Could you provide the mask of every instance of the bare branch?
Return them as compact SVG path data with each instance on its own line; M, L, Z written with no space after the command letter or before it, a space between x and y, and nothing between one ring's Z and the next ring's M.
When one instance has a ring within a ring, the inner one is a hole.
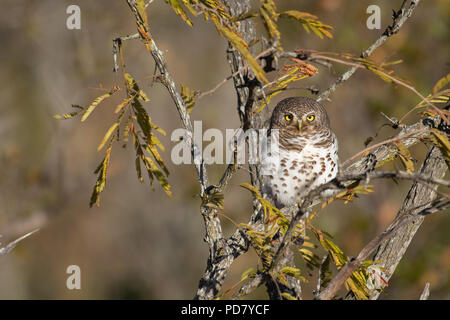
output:
M201 151L193 140L193 127L185 103L176 87L175 82L169 71L162 52L157 46L155 41L147 29L148 40L146 37L142 37L147 47L151 54L160 73L161 82L167 89L175 105L186 133L185 142L190 145L195 167L198 175L198 180L201 190L200 196L204 199L208 197L208 178L206 168L201 157ZM201 205L201 211L204 221L206 232L204 239L209 245L209 251L208 266L214 262L222 257L222 249L225 245L220 219L216 213L216 208L204 205ZM214 298L219 289L216 282L210 283L208 277L204 277L200 282L199 289L196 297L210 299ZM136 20L142 25L144 25L133 0L127 0L128 4L134 15ZM223 281L225 275L219 279L220 286ZM196 159L201 158L200 164ZM136 39L134 35L129 38Z
M232 297L232 299L238 299L249 294L254 290L265 282L264 278L262 274L257 274L252 280L240 288Z
M423 137L425 136L433 130L429 129L419 129L407 133L402 135L399 135L395 137L381 142L366 148L357 153L348 159L343 163L341 164L343 168L344 167L350 163L352 161L360 156L373 150L381 146L389 144L400 141L409 137L418 139Z
M222 239L213 246L210 245L210 254L204 274L200 280L195 299L214 299L222 287L225 278L231 265L236 258L248 250L249 242L243 231L237 229L234 235L228 239ZM246 80L243 74L243 70L248 70L244 58L230 44L227 51L228 61L231 67L232 76L238 99L238 114L242 124L245 120L245 107L248 103L251 93L246 84ZM224 3L228 8L232 16L238 16L250 9L250 0L225 0ZM248 43L255 37L255 29L252 21L244 20L239 23L238 30L243 36L244 40ZM225 186L233 171L233 166L228 166L219 184L220 190ZM208 223L206 223L206 238L208 238L210 232L215 231L208 228ZM204 214L205 221L212 218ZM221 86L219 83L214 90ZM217 219L220 226L220 220Z
M411 240L424 218L424 215L429 213L428 210L433 206L432 202L436 194L434 190L421 186L416 181L411 188L406 198L403 206L400 210L397 216L388 228L369 242L361 251L356 258L347 263L339 272L326 288L318 295L318 299L332 299L348 278L376 248L379 252L375 255L374 260L381 261L380 263L387 271L387 277L390 278L397 265L403 256ZM440 179L445 173L447 168L440 152L437 148L433 147L427 156L421 169L421 174L426 175L434 179ZM370 298L375 299L379 296L379 291L374 291Z
M374 42L371 46L361 53L360 57L365 58L371 55L373 51L386 42L388 38L397 33L406 21L412 14L412 13L418 4L420 0L411 0L408 8L406 10L406 3L409 2L405 0L396 14L393 18L393 22L392 26L388 26L381 36ZM327 100L330 94L334 92L339 85L346 81L355 73L358 68L357 66L354 66L349 69L336 80L329 88L324 91L318 96L317 101Z
M424 215L438 210L440 206L439 202L435 201L437 185L433 189L416 182L413 185L407 195L402 206L397 215L398 216L404 216L408 213L413 216L413 219L400 229L390 241L384 241L378 247L375 255L372 259L378 260L385 270L385 280L388 281L394 272L398 264L399 264L414 236L423 222ZM439 149L434 146L428 154L421 169L421 174L436 179L442 178L448 170L448 168ZM377 299L380 293L375 291L369 299ZM425 207L429 203L434 203L437 209Z
M427 104L431 107L448 123L448 120L446 116L440 109L430 102L431 99L425 97L415 88L407 83L392 76L387 72L381 70L377 70L377 73L381 74L384 77L395 83L404 87L411 91L419 97ZM310 57L311 60L314 59L318 60L331 61L346 65L350 65L356 68L365 69L370 69L364 65L359 63L351 62L340 59L335 58L313 53Z
M450 187L450 181L432 177L418 173L414 174L403 171L374 171L357 174L348 174L344 176L338 177L339 182L368 180L372 179L389 178L403 179L410 180L423 183L428 183L440 185L447 187Z
M231 237L226 240L226 244L222 249L222 259L213 263L202 278L210 283L220 283L225 277L232 262L249 249L250 243L244 231L237 229ZM395 147L383 144L379 146L367 156L355 162L342 171L342 181L347 183L357 180L364 180L368 177L367 172L371 171L377 162L382 162L389 158L392 153L396 151ZM401 137L403 143L408 147L416 144L419 140L407 134L428 128L428 124L433 123L438 124L439 118L427 118L431 121L426 121L427 125L424 125L421 121L409 126L404 125L396 137ZM247 224L253 227L255 231L260 231L264 230L263 220L260 212L257 207L253 213ZM314 195L310 195L313 199L317 199L321 192L332 188L339 189L335 183L330 183L321 187ZM439 182L433 181L419 175L413 176L405 174L404 177L411 180L422 178L424 183ZM394 172L384 173L376 171L372 173L371 177L376 178L377 174L381 179L381 175L390 175ZM261 284L261 279L254 279L250 282L257 282ZM282 242L291 240L285 237ZM295 227L295 222L291 221L291 225ZM256 283L246 285L252 287ZM400 172L398 178L404 173ZM444 185L449 184L445 181ZM300 221L301 215L298 218Z
M38 231L40 230L38 229L36 229L32 231L9 243L9 244L2 248L0 248L0 256L6 255L16 247L18 243L27 238Z
M247 63L243 63L245 64L239 68L239 69L235 71L230 75L225 78L220 82L213 88L207 91L203 92L198 95L198 98L202 98L206 95L211 95L213 94L222 86L228 81L232 79L245 71L248 67ZM255 58L256 60L268 54L270 54L276 50L276 49L272 47L258 54Z
M429 294L430 294L429 287L430 289L430 284L431 283L427 282L422 293L420 297L420 300L428 300Z

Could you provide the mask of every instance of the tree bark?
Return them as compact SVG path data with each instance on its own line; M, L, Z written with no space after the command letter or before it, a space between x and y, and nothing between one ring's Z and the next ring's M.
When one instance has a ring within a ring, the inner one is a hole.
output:
M401 208L397 214L397 218L407 215L412 217L409 223L400 228L392 238L384 242L378 247L372 260L379 260L381 265L385 268L385 273L387 277L385 280L388 281L391 277L410 244L414 236L420 227L429 208L430 204L436 197L436 193L437 185L431 186L415 182L412 186L407 195ZM444 176L448 168L439 149L434 147L429 151L420 171L422 174L434 178L440 179ZM376 291L369 298L373 300L379 298L380 292Z

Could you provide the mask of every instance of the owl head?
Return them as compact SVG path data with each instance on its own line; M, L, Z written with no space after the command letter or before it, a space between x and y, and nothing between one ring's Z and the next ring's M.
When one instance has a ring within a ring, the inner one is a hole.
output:
M330 122L326 110L318 103L313 99L305 97L291 97L283 100L278 103L273 111L271 119L270 128L277 129L290 136L294 136L314 134L322 131L330 129Z

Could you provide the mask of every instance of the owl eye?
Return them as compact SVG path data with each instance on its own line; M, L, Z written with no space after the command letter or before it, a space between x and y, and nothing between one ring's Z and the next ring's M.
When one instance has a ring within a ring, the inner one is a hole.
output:
M293 120L293 115L291 114L287 114L286 116L285 114L285 119L289 122Z
M312 114L309 115L305 118L310 122L312 122L315 118L316 117Z

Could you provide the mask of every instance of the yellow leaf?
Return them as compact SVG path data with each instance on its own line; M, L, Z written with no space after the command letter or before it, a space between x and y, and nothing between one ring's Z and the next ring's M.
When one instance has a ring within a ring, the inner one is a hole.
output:
M141 99L146 102L149 102L150 100L143 90L139 90L138 94Z
M82 122L85 121L98 105L105 99L109 97L115 92L118 90L115 87L113 90L95 99L92 103L86 110L81 119Z
M434 96L438 91L449 83L450 83L450 74L447 74L447 75L440 79L434 86L432 92Z
M296 10L288 10L283 12L279 15L289 17L297 20L306 19L318 19L318 17L309 13L305 12L301 12Z
M181 85L181 95L183 100L184 100L186 107L188 113L190 113L195 104L195 91L190 89L182 84Z
M268 83L265 73L263 69L251 54L245 41L239 36L235 33L231 31L228 27L221 25L220 22L215 22L217 28L233 46L237 50L241 53L255 74L255 75L259 81L264 83Z
M254 267L250 268L243 272L241 276L241 281L242 281L248 278L254 278L257 272L257 271Z
M297 299L288 293L287 292L283 292L281 295L288 300L297 300Z
M131 96L131 97L124 99L116 108L114 112L117 114L122 108L126 106L129 102L135 98L135 96Z
M255 187L252 185L248 183L241 183L240 186L247 189L253 193L255 194L259 194L259 190Z
M318 36L323 40L323 35L330 39L334 36L327 30L332 30L333 27L325 24L320 21L317 16L308 13L295 10L290 10L281 12L280 17L284 17L294 19L298 21L302 24L308 34L310 32L309 28Z
M114 123L108 130L104 136L100 144L97 149L98 152L103 148L106 142L109 138L114 130L119 124L120 123Z
M431 139L431 140L440 150L446 162L448 167L450 168L450 143L446 136L446 135L443 134L437 131L432 130L432 132L436 139Z
M137 9L142 20L147 27L148 25L148 20L146 10L146 5L144 1L145 0L136 0L137 8Z
M192 26L192 22L188 17L181 4L179 0L165 0L172 8L176 14L180 16L189 26ZM191 12L192 14L193 10L189 5L188 8ZM186 6L186 2L184 2L185 4Z
M77 112L74 112L70 113L59 115L58 114L53 116L55 119L69 119L77 115L79 113Z
M266 28L268 32L271 39L279 39L281 36L279 31L275 23L272 19L269 14L264 7L261 7L260 10L261 16L263 19L264 25Z
M398 150L398 155L403 164L404 165L407 172L410 173L414 172L414 163L411 156L410 152L406 146L401 142L400 141L395 143Z
M106 185L107 170L108 168L111 152L112 146L109 146L107 150L106 151L104 159L102 161L98 167L95 171L95 173L99 173L98 174L97 180L92 193L90 201L90 207L92 207L95 203L98 207L100 203L100 194L104 189Z

